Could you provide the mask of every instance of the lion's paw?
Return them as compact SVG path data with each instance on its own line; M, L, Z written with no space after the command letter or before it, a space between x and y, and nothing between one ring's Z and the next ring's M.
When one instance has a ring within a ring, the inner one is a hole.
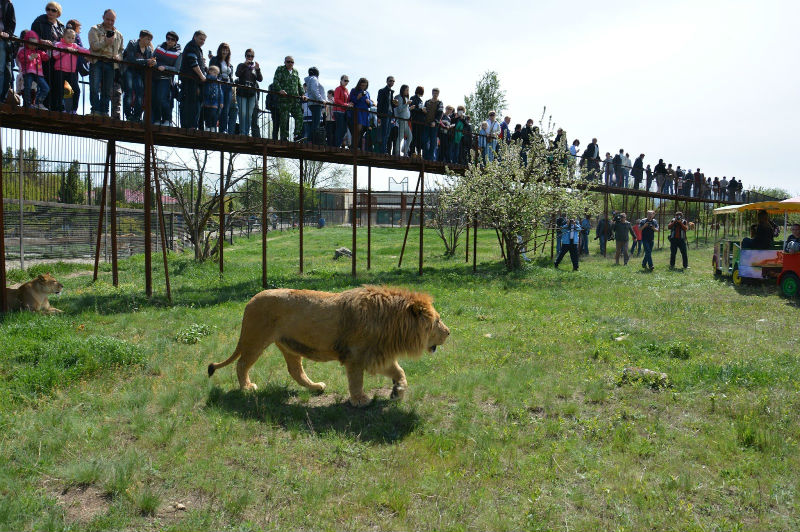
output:
M244 391L256 391L258 388L256 384L251 382L241 388L243 392Z
M406 391L406 387L402 386L395 385L392 389L390 396L391 399L402 400L404 396Z
M312 391L319 392L323 392L326 388L327 386L325 382L319 382L314 384L315 385L310 388Z
M355 397L351 396L349 399L350 406L359 407L364 407L371 403L371 399L367 396L362 394L363 395Z

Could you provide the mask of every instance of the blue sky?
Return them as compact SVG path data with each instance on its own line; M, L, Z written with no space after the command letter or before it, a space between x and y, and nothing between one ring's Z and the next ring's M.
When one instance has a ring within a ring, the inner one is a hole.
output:
M104 8L113 7L126 40L137 36L141 28L151 29L159 43L169 28L178 32L183 43L199 27L208 33L206 52L223 40L230 43L237 62L247 47L254 48L267 78L289 53L303 76L310 65L318 66L325 89L336 86L340 74L370 78L370 90L376 94L388 74L411 86L439 87L445 103L460 104L485 70L496 70L507 93L512 123L524 123L529 116L537 120L545 106L555 122L584 145L597 136L602 153L626 149L632 157L645 152L645 162L653 164L660 158L684 167L700 168L708 176L738 176L746 185L778 186L800 195L800 182L794 174L795 157L791 148L800 114L795 95L800 84L800 57L796 52L795 26L800 17L800 2L785 0L673 0L657 3L622 0L555 2L507 1L490 6L483 0L408 0L401 5L395 2L375 3L355 10L315 0L291 4L259 0L123 1L72 0L63 3L65 20L77 17L87 29L100 21ZM28 27L47 2L16 2L19 28Z

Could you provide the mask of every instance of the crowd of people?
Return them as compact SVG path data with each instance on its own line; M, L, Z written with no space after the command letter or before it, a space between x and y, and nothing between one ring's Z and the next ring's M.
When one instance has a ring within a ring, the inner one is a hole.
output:
M532 120L512 126L510 115L500 118L494 110L474 123L463 105L446 105L435 87L426 100L424 86L401 85L396 91L394 77L389 75L374 99L369 90L369 81L362 76L351 89L349 75L340 75L338 87L326 91L319 80L319 69L311 66L303 80L291 56L287 56L271 77L265 77L252 49L245 50L243 61L235 65L229 44L220 42L215 53L203 53L207 35L198 29L182 47L177 32L167 31L163 42L156 47L152 31L141 30L137 39L126 42L116 25L116 13L110 8L103 13L102 21L88 30L88 48L83 47L81 22L73 18L62 24L62 5L48 1L44 13L19 35L24 44L7 40L17 30L12 0L0 0L0 64L6 65L0 72L1 96L9 95L14 60L18 68L17 93L23 94L22 105L76 114L78 110L80 78L88 76L91 114L142 122L144 109L146 68L152 68L151 119L153 124L261 137L258 116L267 112L272 116L272 139L295 140L338 147L358 146L361 150L459 164L468 164L473 153L486 163L495 160L501 142L519 142L523 161L527 165L528 147L537 142L556 160L564 162L577 177L607 185L719 200L743 200L741 180L705 177L699 168L694 172L659 161L652 170L643 153L633 161L623 148L614 157L607 151L603 160L595 137L581 153L579 139L568 145L566 132L559 128L553 140L546 140ZM179 105L178 120L172 119L176 101ZM295 121L290 132L290 117Z
M661 231L654 210L648 210L644 219L629 221L626 213L612 211L611 220L605 214L597 220L594 239L599 241L599 254L606 257L608 241L614 241L616 247L614 257L616 265L620 265L620 258L623 258L623 265L627 265L631 256L643 253L642 269L654 271L652 256L656 233ZM560 215L555 219L557 255L554 263L557 268L568 252L575 272L579 269L579 256L589 254L588 243L592 225L589 215L585 214L583 219L570 218ZM670 253L669 268L674 270L678 251L681 255L683 269L689 268L688 258L687 233L693 225L678 211L667 225Z

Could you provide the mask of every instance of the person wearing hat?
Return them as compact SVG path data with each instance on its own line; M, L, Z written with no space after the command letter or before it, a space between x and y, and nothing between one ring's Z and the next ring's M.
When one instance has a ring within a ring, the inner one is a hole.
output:
M153 56L156 61L156 70L153 76L152 107L151 119L153 124L164 126L170 126L173 109L173 91L174 75L178 73L177 62L181 52L178 33L169 30L166 35L165 41L155 49Z
M135 122L141 122L142 118L145 73L144 68L156 66L156 60L153 56L154 51L152 46L153 34L147 30L140 30L139 40L131 40L125 49L123 55L123 60L128 63L136 63L137 66L123 65L123 111L126 119Z

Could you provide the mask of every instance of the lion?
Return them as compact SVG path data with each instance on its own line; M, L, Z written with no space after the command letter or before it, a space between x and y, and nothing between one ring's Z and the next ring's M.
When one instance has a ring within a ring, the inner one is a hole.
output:
M51 306L48 299L48 294L58 294L63 290L63 285L59 282L49 273L45 274L41 274L32 280L25 283L16 288L7 288L6 292L9 310L27 310L46 313L50 314L55 313L61 313L62 311Z
M302 367L302 357L321 362L337 360L345 367L349 385L349 402L354 406L364 406L370 402L363 390L363 372L387 375L393 382L391 398L402 399L407 387L406 375L396 359L401 356L419 357L426 350L432 353L449 337L450 331L434 308L430 295L390 287L364 286L339 293L286 289L265 290L254 296L245 307L238 343L232 355L223 362L208 365L209 378L218 369L237 360L237 373L240 389L253 391L258 387L249 380L249 371L261 354L270 344L275 343L284 356L289 373L298 384L314 391L323 391L326 387L325 382L312 382Z

